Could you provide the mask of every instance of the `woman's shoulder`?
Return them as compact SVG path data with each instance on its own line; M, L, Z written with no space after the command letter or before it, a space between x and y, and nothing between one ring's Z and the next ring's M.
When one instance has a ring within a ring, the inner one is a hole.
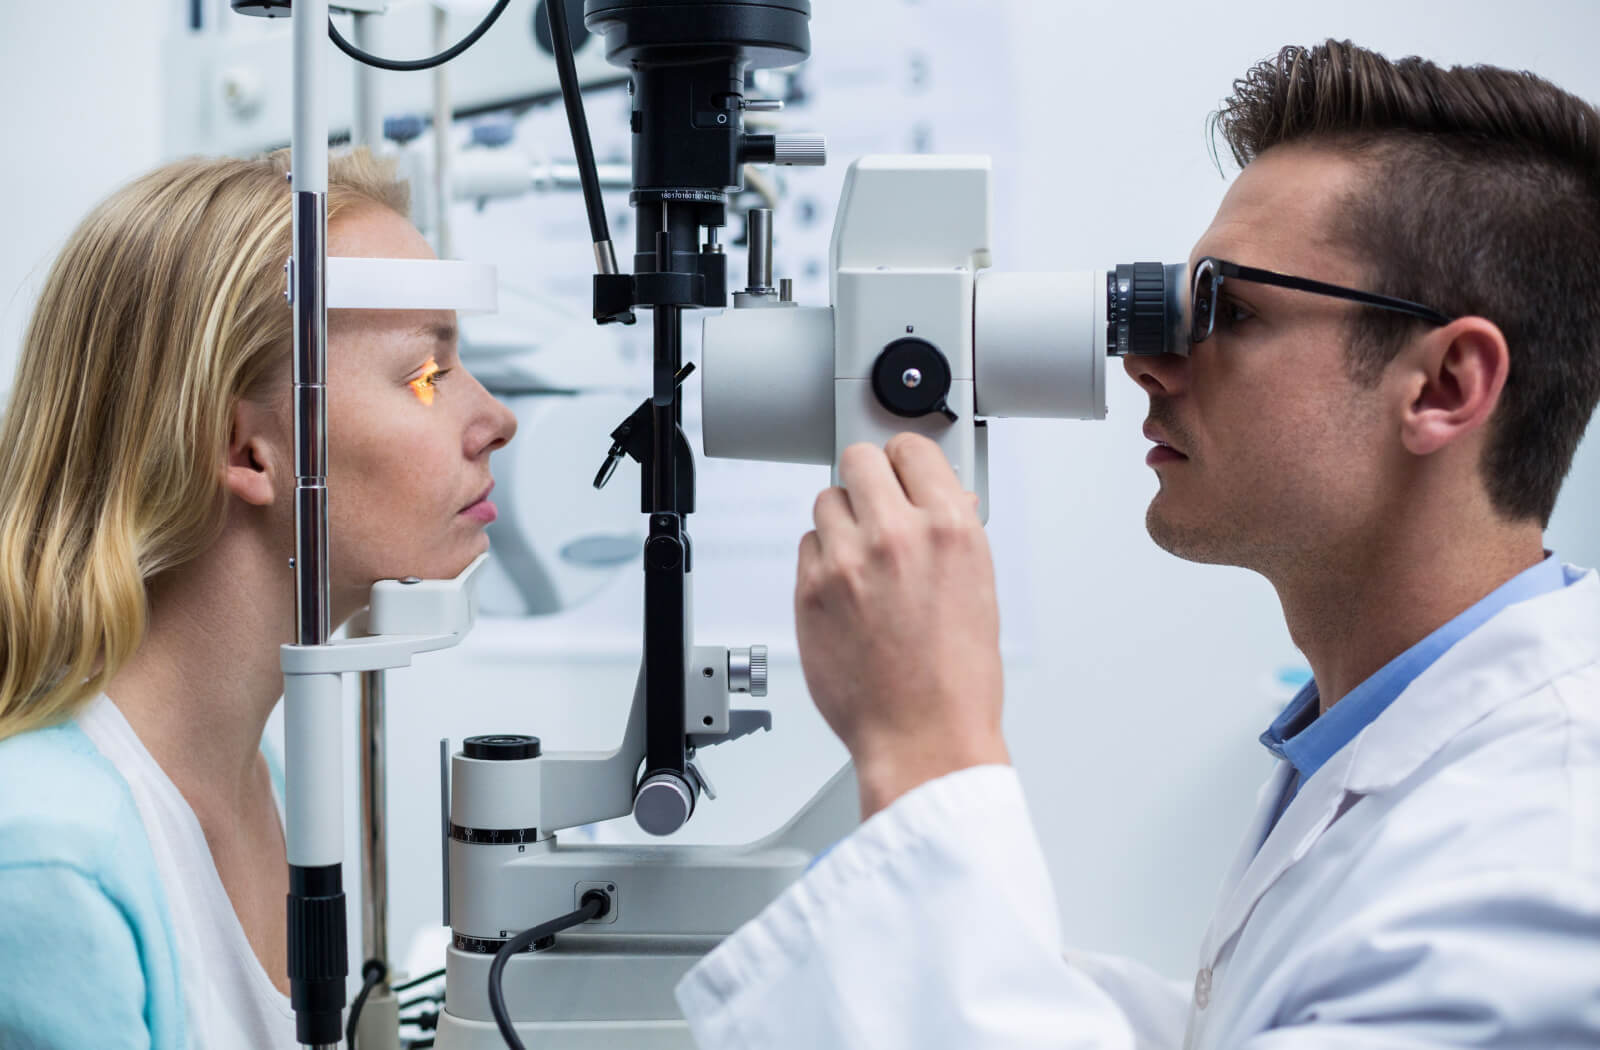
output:
M144 826L127 783L75 721L0 740L0 897L9 903L0 916L0 959L28 959L21 971L0 962L0 1036L21 1036L22 1045L56 1047L87 1045L89 1035L107 1047L183 1046L186 1040L179 974L165 896Z
M130 837L149 844L127 783L74 720L53 726L25 732L0 741L0 866L29 862L65 863L95 874L106 864L125 865Z

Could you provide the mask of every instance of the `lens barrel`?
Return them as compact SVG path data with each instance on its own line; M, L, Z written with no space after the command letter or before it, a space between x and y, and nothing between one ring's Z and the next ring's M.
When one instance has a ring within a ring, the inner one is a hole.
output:
M1106 298L1107 352L1109 356L1174 354L1187 354L1188 344L1185 265L1141 262L1120 265L1106 274Z

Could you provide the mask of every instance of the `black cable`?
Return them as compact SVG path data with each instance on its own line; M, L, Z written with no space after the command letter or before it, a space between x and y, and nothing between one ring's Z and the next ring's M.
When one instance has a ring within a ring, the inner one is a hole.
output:
M354 1000L349 1012L346 1028L346 1039L348 1050L356 1050L357 1040L356 1034L360 1016L370 992L383 980L387 973L386 967L382 961L375 959L369 959L362 965L363 985Z
M548 0L546 7L562 96L573 143L592 240L596 245L611 241L599 186L595 161L573 57L574 52L565 15L565 4L558 0Z
M572 912L524 931L505 942L497 952L491 964L488 980L488 992L491 1010L502 1036L511 1050L527 1050L516 1033L504 1000L503 979L504 969L511 958L539 941L554 937L560 931L605 915L610 909L610 897L602 890L593 889L586 892L581 899L581 906Z
M362 50L344 38L330 18L329 25L329 37L340 50L352 59L380 69L401 72L421 71L441 65L457 57L471 46L488 31L509 4L509 0L497 0L496 4L479 24L456 44L446 50L428 58L416 60L391 60L372 55Z
M431 972L391 986L391 991L398 992L404 991L445 975L446 971L443 967Z

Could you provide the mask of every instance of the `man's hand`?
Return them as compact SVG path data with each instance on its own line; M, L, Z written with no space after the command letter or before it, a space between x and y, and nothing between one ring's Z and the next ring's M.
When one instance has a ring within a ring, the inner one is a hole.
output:
M977 514L975 495L964 491L938 446L924 437L901 433L882 450L870 444L851 445L840 458L841 487L825 489L814 505L816 529L801 540L796 593L797 634L807 685L822 715L848 748L856 765L864 819L923 782L973 765L1009 762L1000 727L1003 694L994 575L986 536Z

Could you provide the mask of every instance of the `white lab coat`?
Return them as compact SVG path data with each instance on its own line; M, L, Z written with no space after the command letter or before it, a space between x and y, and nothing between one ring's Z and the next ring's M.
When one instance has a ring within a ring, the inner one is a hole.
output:
M1175 984L1130 961L1063 951L1057 906L1015 776L1007 766L976 767L921 786L869 820L759 916L720 946L681 982L677 996L702 1050L1156 1050L1493 1047L1550 1050L1600 1047L1600 576L1567 568L1570 587L1509 607L1452 647L1351 743L1308 779L1269 835L1265 833L1289 773L1282 765L1261 792L1256 815L1205 936L1193 986Z

